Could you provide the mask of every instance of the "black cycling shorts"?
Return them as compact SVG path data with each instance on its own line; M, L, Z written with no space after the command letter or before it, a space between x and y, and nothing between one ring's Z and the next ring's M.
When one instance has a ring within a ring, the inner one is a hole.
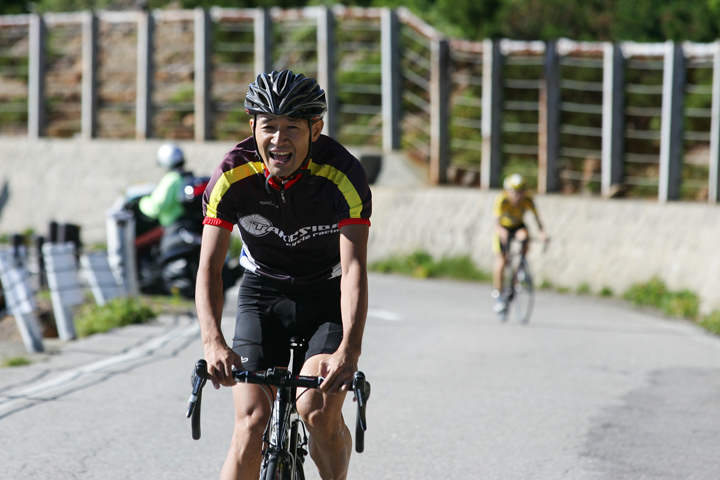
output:
M314 355L335 353L340 344L343 336L340 306L340 277L304 285L295 285L266 278L247 271L241 281L238 297L238 306L235 332L232 348L242 359L243 366L251 371L264 370L276 366L287 367L290 360L289 339L294 336L301 336L307 342L306 360Z
M499 235L495 232L493 232L492 243L493 252L496 254L507 253L510 244L514 238L518 230L524 229L528 228L523 224L519 225L519 226L511 228L503 227L508 231L508 235L507 242L503 243L500 239Z

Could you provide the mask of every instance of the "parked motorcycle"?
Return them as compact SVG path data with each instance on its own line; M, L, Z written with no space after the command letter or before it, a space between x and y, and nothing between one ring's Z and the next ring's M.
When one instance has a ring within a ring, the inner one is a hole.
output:
M141 197L152 192L152 186L130 190L126 194L126 201L124 208L132 213L135 219L135 242L138 283L141 292L151 294L179 294L187 298L194 298L196 279L199 264L201 240L203 224L202 203L202 195L211 177L198 177L186 172L183 176L184 185L181 191L181 202L186 212L172 224L165 227L161 226L157 220L149 218L140 211L139 205ZM243 270L236 260L227 256L223 270L223 282L225 290L233 286L242 275Z

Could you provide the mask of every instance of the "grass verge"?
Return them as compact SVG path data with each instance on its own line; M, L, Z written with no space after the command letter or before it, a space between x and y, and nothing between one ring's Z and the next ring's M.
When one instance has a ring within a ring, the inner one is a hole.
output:
M5 359L2 363L2 367L16 367L21 366L28 365L32 362L26 357L22 356L16 356L18 357L13 357Z
M720 311L714 311L706 315L701 315L699 310L700 302L699 296L688 290L673 291L667 288L664 282L656 277L647 282L634 284L622 297L637 306L647 306L656 308L668 315L692 320L713 334L720 334Z
M489 273L479 270L468 256L446 258L436 261L426 252L418 251L410 255L403 257L399 256L376 262L369 265L369 270L385 273L397 273L418 278L449 278L485 282L489 282L492 278Z
M127 297L113 299L104 306L86 304L80 307L79 312L75 319L75 326L78 337L85 337L93 334L106 332L118 328L133 324L145 323L157 317L157 310L153 308L145 301Z

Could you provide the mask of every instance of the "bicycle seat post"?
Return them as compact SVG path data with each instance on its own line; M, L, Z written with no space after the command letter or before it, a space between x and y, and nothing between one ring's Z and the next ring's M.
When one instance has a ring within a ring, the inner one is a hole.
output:
M303 352L306 346L305 340L301 337L297 336L290 337L289 345L291 352L291 373L294 375L298 375L301 369L304 362L304 357Z

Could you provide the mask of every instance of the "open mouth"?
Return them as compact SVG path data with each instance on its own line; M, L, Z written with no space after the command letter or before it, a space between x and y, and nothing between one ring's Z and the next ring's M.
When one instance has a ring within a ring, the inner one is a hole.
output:
M270 151L269 154L270 158L274 161L283 163L287 163L291 160L292 156L293 155L289 152Z

